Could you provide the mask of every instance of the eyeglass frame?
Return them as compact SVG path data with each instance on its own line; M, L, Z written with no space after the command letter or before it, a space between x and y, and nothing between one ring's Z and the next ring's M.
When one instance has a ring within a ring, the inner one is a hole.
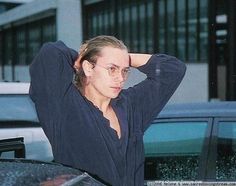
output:
M120 71L120 67L114 64L108 64L111 65L106 67L104 66L96 63L88 62L93 65L93 69L96 66L98 66L106 70L107 70L107 71L109 75L109 76L114 78L114 77L118 76L118 75ZM121 74L123 78L124 79L126 80L127 79L130 72L130 67L126 67L122 69L121 70ZM115 68L114 72L113 73L111 68Z

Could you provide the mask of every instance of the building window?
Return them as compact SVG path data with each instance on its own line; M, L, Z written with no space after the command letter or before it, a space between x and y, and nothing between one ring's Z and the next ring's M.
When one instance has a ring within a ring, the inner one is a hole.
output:
M55 16L48 18L44 20L43 19L42 26L42 39L41 43L44 43L50 41L55 41L56 39L56 20Z
M183 60L186 60L186 49L185 51L186 45L186 29L185 12L185 1L187 0L179 0L178 6L176 7L177 9L177 42L177 48L176 53L177 53L179 58Z
M26 38L27 36L27 32L26 25L22 25L14 29L16 34L16 38L14 43L15 47L15 51L16 51L13 55L15 60L14 61L13 67L14 71L13 72L13 77L14 75L13 81L20 81L22 80L22 76L26 76L26 74L28 74L27 70L28 70L26 65L27 61L27 42Z
M153 52L153 31L147 27L152 27L152 18L153 10L151 1L142 1L114 0L112 1L99 1L93 4L86 4L86 0L83 5L84 17L84 26L83 24L84 32L84 40L101 34L114 35L120 39L123 40L130 50L134 52Z
M208 59L208 0L203 0L199 1L200 5L199 6L199 12L200 10L199 17L199 44L200 60L203 61L207 61Z
M56 39L56 25L55 16L53 16L48 18L14 27L14 26L9 29L1 31L0 34L0 41L1 37L5 39L0 45L0 50L5 50L2 52L3 56L0 55L0 63L2 67L0 67L1 76L0 80L7 81L21 81L26 82L30 81L29 69L28 68L34 57L37 53L44 42L55 41Z
M154 45L153 36L154 38L154 32L153 17L154 13L153 9L153 5L151 1L149 1L145 3L145 10L147 17L145 16L145 33L146 34L145 37L146 39L145 40L146 46L145 44L146 52L151 53L155 52L154 51L153 49Z
M13 67L13 53L12 36L13 36L12 31L11 29L7 29L5 33L4 45L5 49L4 56L3 71L4 71L3 75L3 79L6 81L12 81L13 79L13 75L12 71Z
M29 24L28 37L28 57L27 64L30 64L34 57L36 55L40 48L41 44L41 31L40 24L38 23L32 23L34 24Z
M151 0L122 0L100 1L92 1L83 0L84 22L84 39L87 39L97 35L103 34L114 35L125 42L132 52L147 52L151 53L156 52L161 52L176 56L181 59L188 62L205 62L207 58L208 28L208 0Z
M3 38L2 36L3 34L1 31L0 33L0 81L4 80L3 79L3 52L4 54L3 47L3 41L4 43Z
M22 27L16 28L16 57L16 59L15 64L20 65L25 65L27 60L26 51L27 53L26 48L26 31L25 26L20 26Z
M225 181L223 180L234 181L235 179L236 159L236 125L235 121L220 121L219 124L217 139L216 169L216 180L219 181Z

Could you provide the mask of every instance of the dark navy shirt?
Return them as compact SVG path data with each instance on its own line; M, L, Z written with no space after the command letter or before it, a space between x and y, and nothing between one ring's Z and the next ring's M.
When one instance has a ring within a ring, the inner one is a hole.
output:
M146 64L138 68L139 70L147 75L146 79L133 87L121 91L118 97L111 100L111 104L116 114L121 126L121 138L118 138L117 134L109 125L109 121L103 117L102 112L83 96L80 93L72 81L74 74L73 64L77 57L77 52L68 48L63 42L59 41L57 42L44 44L40 51L34 60L30 67L31 82L30 95L35 104L40 122L51 144L55 161L60 163L78 168L98 177L108 183L115 186L120 186L124 185L131 186L138 186L144 184L144 158L143 135L145 130L149 127L150 123L165 105L180 83L185 73L185 64L173 57L162 54L158 55L153 55Z

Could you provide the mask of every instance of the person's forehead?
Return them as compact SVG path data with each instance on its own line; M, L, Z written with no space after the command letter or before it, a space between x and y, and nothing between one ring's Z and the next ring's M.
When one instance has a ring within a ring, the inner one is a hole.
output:
M101 52L101 54L100 56L102 61L106 63L107 64L114 64L120 66L127 66L128 63L129 65L129 55L127 50L123 49L116 48L112 47L104 47Z
M121 54L124 55L128 55L128 51L125 49L118 48L110 46L105 46L107 47L102 48L101 53L103 55L112 55L112 53L118 54L121 55Z

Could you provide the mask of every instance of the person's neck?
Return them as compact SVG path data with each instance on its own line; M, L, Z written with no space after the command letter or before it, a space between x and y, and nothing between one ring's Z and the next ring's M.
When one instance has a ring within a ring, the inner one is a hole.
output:
M110 103L111 99L109 98L107 98L101 95L96 93L97 92L92 91L89 89L85 89L84 92L84 96L90 101L97 107L98 107L98 109L104 113L106 113L108 110L110 106Z

